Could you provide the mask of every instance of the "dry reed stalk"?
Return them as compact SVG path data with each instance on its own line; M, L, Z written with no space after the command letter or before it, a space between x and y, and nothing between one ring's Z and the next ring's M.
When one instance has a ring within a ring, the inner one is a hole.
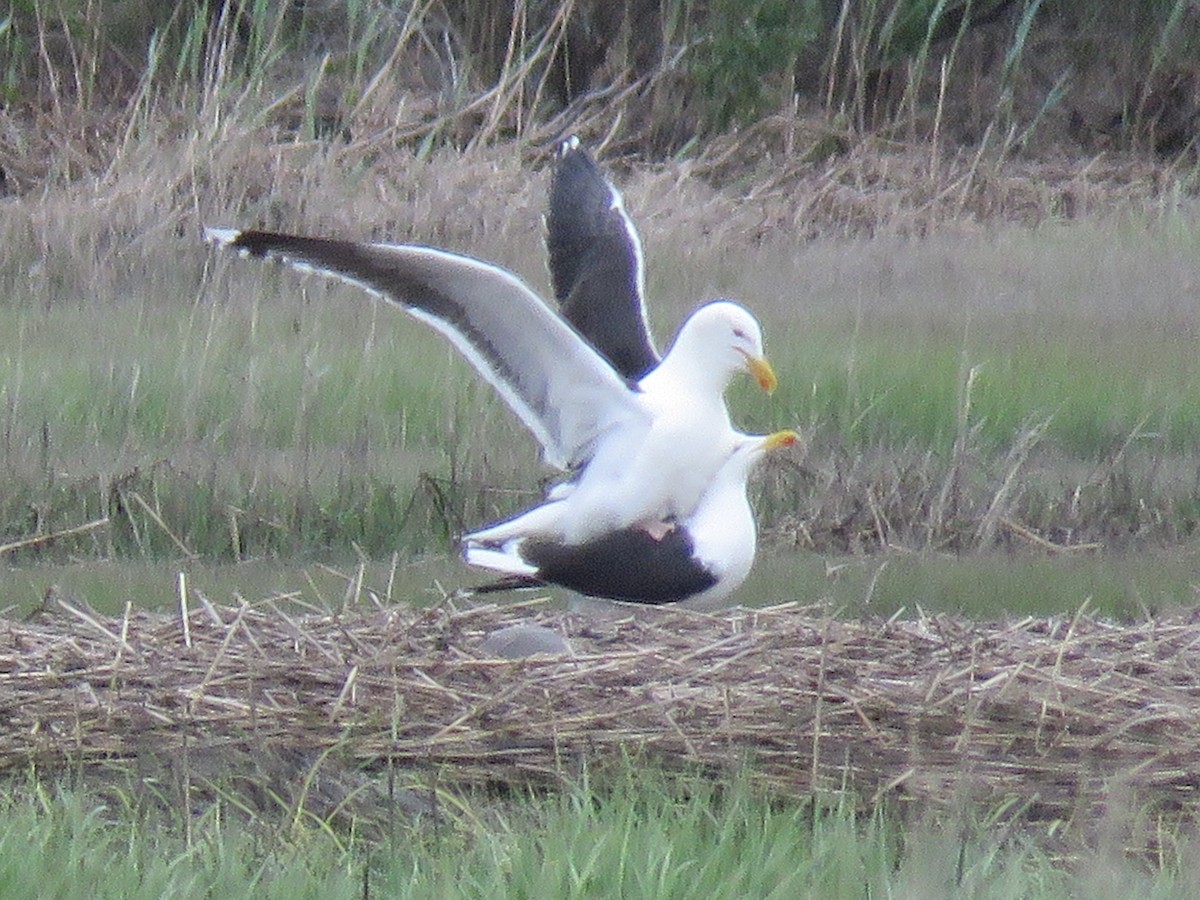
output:
M0 767L11 772L135 764L148 747L161 755L262 754L354 768L388 765L448 786L562 783L586 764L596 773L629 751L671 768L694 766L716 773L748 765L763 787L790 797L828 797L848 789L858 798L997 804L1016 800L1028 818L1041 821L1103 814L1115 789L1160 816L1194 818L1200 776L1200 617L1187 615L1122 626L1087 617L976 624L938 616L909 621L839 621L795 604L712 616L654 608L601 623L530 602L509 607L444 605L424 610L400 608L285 617L272 602L189 611L186 635L178 616L133 612L111 619L58 599L29 622L0 621ZM536 621L570 637L576 655L510 661L484 657L474 649L489 632L521 621Z
M109 518L105 516L75 527L68 528L45 534L38 535L6 543L0 545L0 555L44 544L61 538L75 536L101 528L109 524Z

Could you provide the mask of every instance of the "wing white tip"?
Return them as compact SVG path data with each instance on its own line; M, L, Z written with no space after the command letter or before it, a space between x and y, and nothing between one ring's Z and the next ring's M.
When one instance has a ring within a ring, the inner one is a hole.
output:
M231 245L238 239L242 232L237 229L214 227L204 227L204 240L207 242L224 246Z
M569 153L578 149L580 145L580 140L578 136L573 134L565 140L559 146L559 157L565 156Z
M462 553L464 561L475 566L514 575L537 576L538 568L530 565L514 553L485 547L468 543L463 549Z

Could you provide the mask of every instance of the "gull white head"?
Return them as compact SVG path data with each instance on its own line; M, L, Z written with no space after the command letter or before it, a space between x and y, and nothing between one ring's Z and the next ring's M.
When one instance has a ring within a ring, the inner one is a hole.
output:
M773 451L794 446L800 442L800 436L796 431L788 429L775 432L768 435L743 435L741 441L734 449L724 468L719 472L719 476L728 478L731 482L744 486L749 473L760 460Z
M754 377L764 391L772 393L777 385L777 379L764 354L762 332L759 323L747 309L729 300L718 300L700 307L682 325L667 359L680 358L679 364L691 369L693 379L702 372L710 375L713 382L710 386L722 391L734 373L745 370Z
M720 603L742 584L753 565L757 542L754 518L747 497L747 481L754 466L769 453L798 444L801 438L794 430L785 430L766 435L743 435L728 457L687 525L691 533L695 557L718 579L714 585L685 601L686 606L709 610Z

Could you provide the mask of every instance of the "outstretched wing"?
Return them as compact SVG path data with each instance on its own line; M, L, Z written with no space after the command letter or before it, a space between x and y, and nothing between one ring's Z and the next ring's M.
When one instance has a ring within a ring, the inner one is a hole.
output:
M580 147L576 137L562 144L552 180L547 227L549 266L555 295L564 317L628 380L637 381L658 363L659 357L649 330L644 301L644 275L641 243L635 227L626 212L620 193L607 181L588 152Z
M640 426L645 415L628 386L610 365L516 276L499 267L472 258L422 246L342 241L249 230L206 229L206 239L259 258L277 258L295 267L348 281L397 306L444 334L498 391L504 400L542 444L547 462L562 468L573 468L587 461L600 437L614 429Z

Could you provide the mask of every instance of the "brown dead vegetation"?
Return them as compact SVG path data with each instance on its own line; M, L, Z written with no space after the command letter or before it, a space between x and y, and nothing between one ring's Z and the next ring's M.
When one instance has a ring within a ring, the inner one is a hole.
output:
M123 617L106 617L52 593L31 621L0 621L0 763L6 771L137 772L187 804L239 781L260 796L312 804L322 816L343 812L380 814L385 786L407 785L406 804L429 811L443 788L562 784L586 769L598 780L622 754L717 774L747 765L762 788L778 796L830 800L847 793L861 802L1006 805L1013 822L1115 822L1126 845L1144 848L1196 813L1196 747L1200 745L1199 623L1192 614L1119 626L1087 617L978 623L923 616L911 621L837 621L815 608L734 609L716 616L650 608L600 619L553 611L537 601L506 607L462 605L288 614L286 597L221 609L196 596L174 617L127 609ZM488 657L480 648L485 636L517 621L538 623L568 638L573 654L506 660Z

